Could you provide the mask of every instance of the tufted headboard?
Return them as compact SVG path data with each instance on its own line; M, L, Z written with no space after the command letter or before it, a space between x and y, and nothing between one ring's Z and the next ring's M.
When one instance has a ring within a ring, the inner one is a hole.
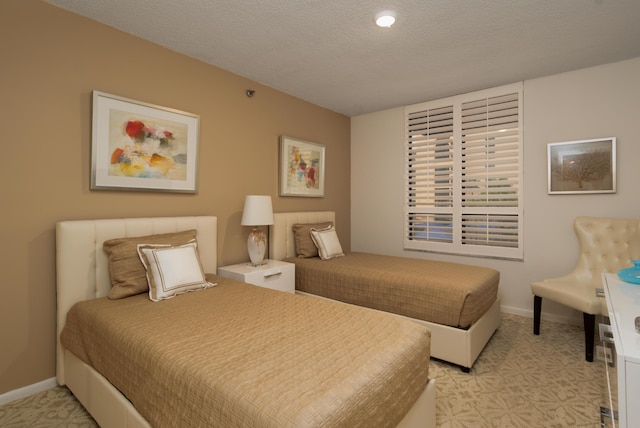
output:
M198 250L205 273L215 273L217 265L217 216L192 216L190 217L159 217L63 221L56 224L56 278L57 300L57 361L56 376L59 384L64 384L64 350L59 340L60 334L66 322L67 311L77 302L107 296L111 287L108 266L108 259L103 249L104 241L115 238L141 236L193 229L197 229Z
M316 223L330 221L335 222L335 212L331 211L318 211L314 212L292 212L274 213L274 224L269 227L269 259L280 260L289 257L296 257L294 235L292 226L295 224Z

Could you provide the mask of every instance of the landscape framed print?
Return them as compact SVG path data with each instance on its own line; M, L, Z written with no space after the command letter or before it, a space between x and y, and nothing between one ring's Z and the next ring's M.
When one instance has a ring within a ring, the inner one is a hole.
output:
M548 170L548 194L577 194L616 193L616 137L575 141L567 142L551 143L547 144Z

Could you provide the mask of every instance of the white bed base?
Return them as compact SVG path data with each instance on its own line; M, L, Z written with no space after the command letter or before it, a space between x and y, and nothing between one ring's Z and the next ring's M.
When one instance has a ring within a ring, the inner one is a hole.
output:
M149 424L123 395L99 373L64 348L58 339L65 324L67 311L78 301L107 296L111 287L108 270L108 260L102 249L103 241L113 238L139 236L193 229L198 230L198 248L204 272L216 272L217 256L217 218L213 216L194 216L190 217L166 217L65 221L56 223L57 327L56 377L58 384L67 386L102 428L151 428ZM402 428L435 427L435 380L431 379L422 394L398 426Z
M500 299L497 299L488 311L468 329L461 329L407 317L406 318L426 326L431 330L431 356L460 366L465 371L469 371L485 346L499 326L500 322ZM269 257L273 259L280 260L289 257L295 257L295 244L292 226L297 223L313 223L331 221L335 223L335 212L329 211L321 211L317 212L290 212L274 214L274 224L270 226ZM296 291L295 293L318 297L310 294Z

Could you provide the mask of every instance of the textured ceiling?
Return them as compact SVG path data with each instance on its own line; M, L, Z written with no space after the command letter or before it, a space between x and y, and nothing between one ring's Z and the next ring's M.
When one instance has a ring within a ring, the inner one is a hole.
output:
M45 0L53 4L321 106L351 116L419 102L640 56L640 0L213 0ZM373 22L376 12L389 9L397 11L397 23L389 29L377 28Z

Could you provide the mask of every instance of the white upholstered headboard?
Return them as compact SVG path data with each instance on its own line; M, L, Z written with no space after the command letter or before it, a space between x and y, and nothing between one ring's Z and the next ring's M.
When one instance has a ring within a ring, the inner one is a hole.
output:
M319 211L315 212L292 212L274 213L274 224L269 227L269 259L280 260L289 257L296 257L295 248L294 235L292 227L295 224L314 223L330 221L335 222L335 212L331 211Z
M159 217L64 221L56 223L56 278L57 300L57 363L56 376L59 384L65 384L64 375L64 350L58 339L66 321L66 314L73 304L79 301L107 296L111 287L108 268L108 259L103 250L104 241L115 238L142 236L161 233L166 233L193 229L197 229L198 249L203 268L206 273L216 273L217 261L217 216L192 216L190 217Z

